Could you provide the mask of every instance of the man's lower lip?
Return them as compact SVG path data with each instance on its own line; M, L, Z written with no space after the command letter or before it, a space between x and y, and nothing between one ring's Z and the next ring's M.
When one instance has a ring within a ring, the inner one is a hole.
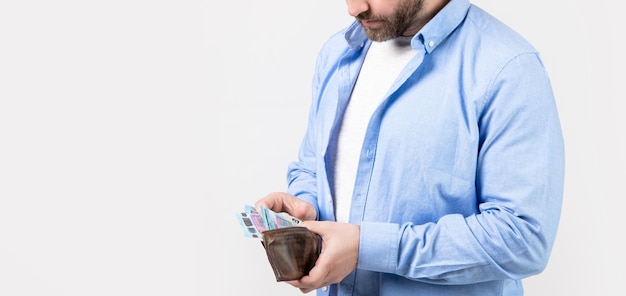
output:
M380 21L367 21L363 20L362 22L361 20L361 24L364 26L375 26L380 24L382 22Z

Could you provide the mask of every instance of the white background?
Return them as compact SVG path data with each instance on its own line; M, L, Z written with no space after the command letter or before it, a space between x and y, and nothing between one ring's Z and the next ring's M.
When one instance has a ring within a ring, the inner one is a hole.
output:
M7 295L300 295L299 291L283 283L276 283L259 241L244 238L234 215L244 207L270 192L284 190L286 165L294 159L304 130L310 95L310 84L315 54L329 35L351 22L343 1L210 1L173 0L47 1L25 0L0 2L0 295ZM566 143L567 171L561 228L546 272L525 280L527 295L625 295L624 220L626 148L623 86L626 81L623 35L624 21L613 1L500 1L476 0L478 4L524 35L541 53L554 86Z

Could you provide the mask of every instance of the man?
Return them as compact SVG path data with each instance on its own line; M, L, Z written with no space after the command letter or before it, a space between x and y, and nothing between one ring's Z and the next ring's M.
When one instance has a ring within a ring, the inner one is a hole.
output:
M288 192L272 193L256 202L278 212L284 211L304 220L302 225L323 237L322 252L310 274L290 283L305 293L317 289L318 295L523 295L521 279L541 272L546 266L556 234L561 209L564 168L563 139L550 83L537 51L514 31L466 0L347 0L349 13L357 19L354 24L330 38L319 53L313 84L313 94L308 127L297 160L288 167Z

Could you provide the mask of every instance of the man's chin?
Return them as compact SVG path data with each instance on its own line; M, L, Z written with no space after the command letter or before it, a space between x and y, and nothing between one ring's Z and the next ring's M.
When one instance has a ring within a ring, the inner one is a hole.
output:
M385 41L398 37L397 35L390 31L388 26L378 26L374 27L372 26L368 26L361 24L362 29L363 28L366 35L369 40L379 42Z
M365 33L368 39L372 41L379 42L381 42L389 40L394 38L396 36L393 36L389 34L383 34L380 32L374 32L367 30L365 30Z

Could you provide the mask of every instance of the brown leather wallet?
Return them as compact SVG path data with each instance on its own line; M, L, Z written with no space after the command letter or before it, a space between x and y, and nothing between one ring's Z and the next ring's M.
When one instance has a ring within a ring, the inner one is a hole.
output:
M267 256L276 278L277 282L293 280L297 280L308 274L313 267L319 255L321 245L319 236L305 227L295 226L276 229L267 230L262 233L262 243L266 251Z

